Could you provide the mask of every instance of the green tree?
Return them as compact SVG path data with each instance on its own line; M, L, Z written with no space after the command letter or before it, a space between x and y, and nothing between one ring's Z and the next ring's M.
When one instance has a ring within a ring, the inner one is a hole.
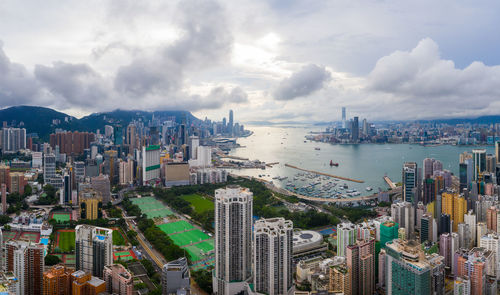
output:
M45 265L50 266L55 265L61 262L60 258L58 256L52 255L48 255L46 256L45 257Z

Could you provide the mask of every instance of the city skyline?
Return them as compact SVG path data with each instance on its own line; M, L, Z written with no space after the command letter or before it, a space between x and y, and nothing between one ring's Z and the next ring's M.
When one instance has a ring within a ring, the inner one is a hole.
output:
M194 0L180 3L170 1L154 3L118 3L111 1L104 3L29 3L5 2L0 9L3 24L0 28L0 49L1 79L0 108L21 104L51 107L78 117L94 112L119 108L152 110L179 109L191 111L198 116L219 119L226 115L229 108L235 110L240 121L265 120L278 121L315 119L325 121L340 117L340 106L347 106L351 115L373 119L422 119L442 117L469 117L493 114L498 107L496 86L500 79L499 59L496 53L496 45L500 43L494 31L499 23L492 12L498 4L492 1L485 3L395 3L359 1L348 3L316 2L313 6L301 1L282 2L212 1L198 2ZM433 7L433 13L428 14L428 7ZM56 29L59 37L54 39Z

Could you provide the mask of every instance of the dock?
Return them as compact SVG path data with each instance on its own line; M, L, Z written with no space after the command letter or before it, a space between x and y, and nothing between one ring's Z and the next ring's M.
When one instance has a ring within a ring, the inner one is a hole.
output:
M362 180L358 180L350 178L334 175L317 171L310 170L294 166L289 164L285 164L285 166L291 168L307 172L311 173L325 176L339 179L343 180L348 181L359 183L364 183L364 181Z
M222 158L226 158L238 160L247 161L250 159L242 157L227 155L221 155L218 157Z
M384 176L383 178L387 184L388 184L391 189L395 189L397 187L395 183L387 176Z
M273 167L275 165L279 164L279 162L273 162L271 163L267 163L266 166L269 167Z

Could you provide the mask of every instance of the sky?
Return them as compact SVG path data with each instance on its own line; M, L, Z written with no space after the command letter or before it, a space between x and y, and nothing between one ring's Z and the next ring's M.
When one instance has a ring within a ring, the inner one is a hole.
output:
M92 113L117 109L164 110L188 110L198 117L220 120L233 108L236 122L257 121L336 121L340 119L341 107L346 106L348 117L357 116L371 120L405 120L500 115L500 17L500 1L488 1L320 0L272 0L264 1L170 0L141 1L135 0L37 1L2 0L0 4L0 108L18 105L35 105L49 107L79 117Z

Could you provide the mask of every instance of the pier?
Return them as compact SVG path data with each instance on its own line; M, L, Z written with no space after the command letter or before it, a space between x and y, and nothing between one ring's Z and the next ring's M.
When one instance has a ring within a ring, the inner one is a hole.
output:
M279 162L273 162L271 163L267 163L266 166L269 167L273 167L275 165L279 164Z
M397 187L395 183L387 176L384 176L383 178L387 184L388 184L391 189L395 189Z
M247 161L250 159L242 157L227 155L221 155L218 157L222 158L226 158L238 160Z
M348 181L359 183L364 183L364 181L362 180L358 180L340 176L338 176L326 173L310 170L309 170L291 165L289 164L285 164L285 166L291 168L307 172L320 175L326 176L343 180Z

